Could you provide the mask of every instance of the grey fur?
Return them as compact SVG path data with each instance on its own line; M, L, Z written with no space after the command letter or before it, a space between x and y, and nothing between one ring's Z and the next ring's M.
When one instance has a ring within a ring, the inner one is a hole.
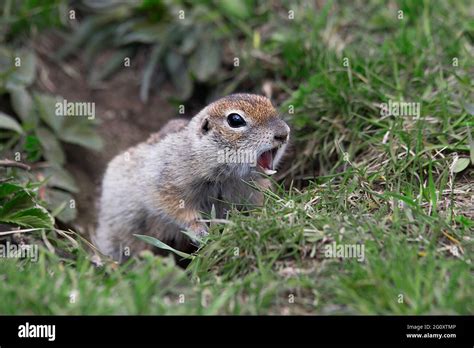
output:
M125 252L133 255L142 250L151 248L132 234L147 234L179 249L187 245L190 241L188 237L179 231L185 229L197 235L207 235L207 225L201 221L201 212L210 213L213 204L219 218L224 218L230 203L246 205L251 204L261 204L263 200L262 193L252 188L248 183L252 182L261 187L269 187L269 181L248 164L234 163L218 163L218 151L224 147L245 148L261 153L275 146L274 135L278 132L290 133L288 126L276 117L270 117L270 121L260 126L253 125L239 142L228 141L227 135L234 131L225 124L225 116L210 115L210 105L188 122L183 120L170 121L164 128L147 142L142 143L115 157L109 164L104 177L100 202L98 226L94 242L101 251L117 260L122 260ZM278 151L275 162L279 161L286 147L286 140ZM223 99L222 104L234 102L235 95ZM209 131L203 130L203 122L211 121ZM250 122L254 116L246 115Z

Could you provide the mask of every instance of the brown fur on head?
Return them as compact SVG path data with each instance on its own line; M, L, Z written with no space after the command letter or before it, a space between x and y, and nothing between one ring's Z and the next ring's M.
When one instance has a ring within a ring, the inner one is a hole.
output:
M247 174L254 169L260 168L264 173L271 174L281 158L288 142L290 129L284 121L279 118L278 113L269 99L263 96L251 94L233 94L220 99L212 103L195 116L193 121L199 124L199 136L201 145L207 148L208 153L213 151L217 152L226 149L233 151L251 153L255 159L254 163L224 163L226 168L230 168L240 176ZM262 159L267 156L266 160Z
M242 111L251 117L257 124L261 124L279 115L269 99L263 96L252 94L233 94L215 101L208 106L210 117L219 117L225 114L229 110L233 109Z

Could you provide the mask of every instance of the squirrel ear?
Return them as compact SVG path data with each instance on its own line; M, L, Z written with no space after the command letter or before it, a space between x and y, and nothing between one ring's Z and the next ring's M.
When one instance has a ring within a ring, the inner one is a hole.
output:
M210 129L210 124L208 119L206 118L202 121L201 126L201 130L202 134L206 134Z

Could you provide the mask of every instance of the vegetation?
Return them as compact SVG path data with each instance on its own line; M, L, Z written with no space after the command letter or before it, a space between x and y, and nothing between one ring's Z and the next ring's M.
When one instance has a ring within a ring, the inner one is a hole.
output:
M185 53L180 50L195 20L209 31L205 40L226 42L212 73L201 80L190 67L190 82L205 84L212 95L242 88L259 91L259 87L270 80L271 91L292 126L293 150L275 193L267 192L265 206L248 212L232 212L228 223L214 223L211 232L186 269L175 267L173 257L163 258L146 253L120 266L98 255L88 241L74 232L48 228L37 221L8 220L10 206L21 197L28 197L26 209L37 209L46 214L37 195L42 185L0 183L0 222L41 229L19 235L5 234L3 238L41 244L39 261L0 259L0 313L9 314L437 314L473 314L472 244L474 221L473 181L474 145L471 132L474 125L473 84L473 4L468 1L391 1L387 3L373 0L344 3L326 1L320 9L310 2L272 4L234 1L204 2L202 6L192 6L186 2L144 2L137 6L126 5L119 21L106 7L86 16L75 35L76 39L88 22L96 23L109 16L114 17L101 25L92 39L62 51L64 57L82 47L93 56L91 45L108 41L119 55L122 49L145 50L162 44L163 38L142 39L151 33L165 35L162 26L169 28L170 16L184 6L192 11L179 39L169 41L173 59L183 60L189 68L201 45ZM334 245L364 246L362 257L331 257L327 251ZM142 83L142 97L150 92L145 77L165 57L155 54L147 62ZM29 129L9 116L7 143ZM395 103L415 103L408 114L386 109ZM225 63L227 58L244 57L239 68ZM8 168L5 177L14 176L19 169ZM192 98L192 92L181 93L178 99ZM233 83L232 89L219 89L222 83ZM55 128L43 118L45 127ZM168 69L168 77L178 76Z
M249 30L244 21L250 19L254 1L231 2L233 1L205 1L195 4L185 1L163 1L125 2L118 5L112 1L96 3L84 0L79 7L88 15L81 23L79 28L57 54L58 59L62 59L76 53L83 52L87 62L93 67L90 71L89 78L90 83L97 84L124 66L124 59L130 59L145 49L149 56L141 80L140 99L147 102L151 87L158 90L165 80L170 80L175 88L172 99L180 101L187 100L192 96L195 85L205 83L210 87L224 89L224 95L232 92L240 81L232 67L235 63L231 56L223 55L222 48L226 40L232 44L228 48L229 53L237 50L235 38L241 35L243 28ZM101 53L110 48L116 49L114 55L103 64L96 62Z

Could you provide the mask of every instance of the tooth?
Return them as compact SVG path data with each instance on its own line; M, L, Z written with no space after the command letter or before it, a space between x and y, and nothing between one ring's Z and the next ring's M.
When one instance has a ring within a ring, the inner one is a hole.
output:
M264 173L268 175L272 175L276 173L277 173L277 171L269 169L265 169L264 172Z

